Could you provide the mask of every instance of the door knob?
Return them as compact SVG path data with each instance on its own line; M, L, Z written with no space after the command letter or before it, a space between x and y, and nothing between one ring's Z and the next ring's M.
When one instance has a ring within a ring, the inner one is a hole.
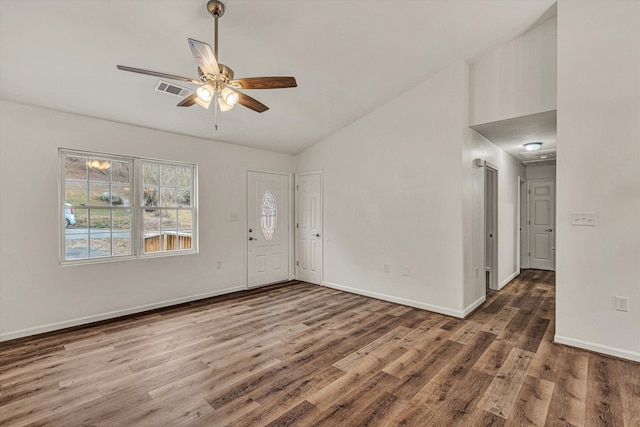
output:
M315 234L315 237L319 238L320 236L320 234Z
M248 238L249 241L258 240L258 239L251 236Z
M554 230L550 228L549 228L545 230L547 231L545 232L551 232Z

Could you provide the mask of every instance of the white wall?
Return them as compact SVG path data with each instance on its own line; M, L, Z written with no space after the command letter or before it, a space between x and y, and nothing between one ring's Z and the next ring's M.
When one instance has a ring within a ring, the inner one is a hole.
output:
M473 146L474 158L479 158L487 161L498 168L498 280L499 288L503 287L519 274L518 249L518 225L519 209L518 196L519 178L525 178L525 167L517 160L476 132L473 132ZM475 277L477 282L475 290L485 286L484 269L485 262L484 229L484 168L474 168L474 190L474 211L474 265L479 268L481 274Z
M467 129L467 100L468 70L465 63L458 62L423 83L298 155L296 171L323 170L324 198L324 284L331 286L444 313L460 316L463 311L463 187L462 174L463 146ZM401 274L403 265L409 267L409 277ZM384 264L390 264L389 274L383 271Z
M293 172L294 157L58 112L0 101L0 339L7 339L114 316L149 308L245 288L246 282L246 169L265 169ZM58 147L199 163L199 184L200 254L193 255L65 267L58 266ZM240 221L230 223L228 215L233 212L239 213ZM216 260L222 261L223 269L215 269Z
M640 361L640 77L640 1L594 1L560 0L558 4L558 109L557 212L557 310L556 341L575 346ZM571 213L577 211L597 212L597 227L571 226ZM614 309L615 295L630 297L630 312L619 312Z
M494 48L475 61L470 68L470 103L471 109L470 124L475 125L552 110L556 109L556 90L557 18L553 17L507 43Z
M526 166L526 179L530 180L531 179L556 179L556 165L546 165L544 166Z

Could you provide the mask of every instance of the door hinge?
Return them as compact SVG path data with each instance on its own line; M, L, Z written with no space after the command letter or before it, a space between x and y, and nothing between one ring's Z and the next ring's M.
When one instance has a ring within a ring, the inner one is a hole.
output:
M528 254L529 258L531 255L529 251Z
M296 190L299 190L299 185L296 185Z
M530 219L528 222L528 225L530 225Z
M531 194L531 190L529 188L528 193L529 194Z
M299 266L299 261L296 261L296 266Z
M296 228L299 228L299 223L296 223Z

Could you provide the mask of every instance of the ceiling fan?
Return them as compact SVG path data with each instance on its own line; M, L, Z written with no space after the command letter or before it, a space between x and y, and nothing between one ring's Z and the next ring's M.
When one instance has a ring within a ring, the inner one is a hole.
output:
M209 0L207 4L207 10L215 18L214 51L209 44L189 38L188 42L194 58L197 62L199 79L192 78L120 65L116 67L121 70L175 80L184 81L200 85L195 92L182 100L176 106L189 107L196 103L207 110L213 101L215 108L216 122L215 127L217 131L217 116L218 110L222 112L229 111L238 103L261 114L269 108L257 100L239 91L238 89L272 89L296 87L297 83L294 77L258 77L234 79L234 73L232 69L225 65L218 62L218 19L223 16L225 9L224 4L217 0Z

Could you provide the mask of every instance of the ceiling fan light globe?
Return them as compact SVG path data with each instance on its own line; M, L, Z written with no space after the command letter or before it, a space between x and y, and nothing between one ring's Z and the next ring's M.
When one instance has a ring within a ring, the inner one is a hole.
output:
M224 88L221 93L222 98L223 98L227 105L232 106L233 106L239 101L239 97L238 93L228 88Z
M220 109L221 112L225 112L230 110L234 108L234 105L230 105L226 102L225 101L223 97L219 97L218 100L218 102Z
M206 86L201 86L197 88L196 93L198 98L203 101L203 102L208 103L212 100L213 95L213 91L208 87L205 85Z
M532 143L528 143L524 144L525 149L528 151L537 151L541 148L542 144L541 142L530 142Z
M208 109L210 105L211 101L210 99L207 103L198 97L196 97L195 100L195 102L203 108L206 109Z

